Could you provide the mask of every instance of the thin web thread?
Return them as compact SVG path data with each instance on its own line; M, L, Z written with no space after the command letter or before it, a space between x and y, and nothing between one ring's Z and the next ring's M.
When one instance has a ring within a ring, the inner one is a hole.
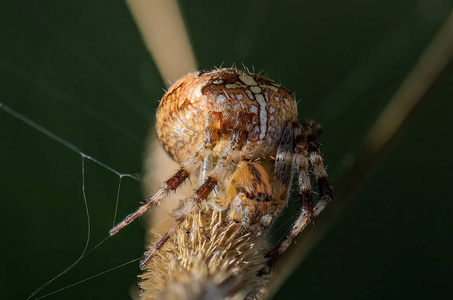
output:
M129 177L137 181L140 181L140 177L134 174L128 174L122 173L94 158L82 152L78 147L40 125L6 105L0 102L0 109L36 130L47 136L67 148L81 155L82 159L81 165L82 179L82 192L86 218L87 218L87 236L85 245L79 257L75 261L54 277L37 288L27 299L28 300L33 298L37 294L53 282L71 270L85 257L111 237L108 236L90 250L87 251L90 242L91 234L91 223L85 187L85 158L90 160L104 168L118 175L119 177L119 181L115 206L115 211L113 221L115 225L116 221L117 212L122 181L123 177ZM138 258L100 273L47 294L33 299L41 299L62 291L104 274L141 259L142 258Z
M107 270L64 287L36 298L33 297L53 282L68 272L76 266L80 261L110 238L110 236L108 236L103 240L96 245L91 249L87 251L90 242L91 232L91 226L90 217L87 199L85 185L86 187L85 178L85 158L89 158L87 156L80 152L82 159L82 192L85 209L85 212L87 220L87 237L84 248L82 252L78 258L66 268L61 272L51 279L36 289L27 299L28 300L33 298L34 300L45 298L52 295L63 291L95 278L102 275L110 272L134 262L138 261L142 258L140 257L132 260ZM113 224L115 224L116 215L118 204L122 179L126 175L121 173L117 192L117 196L115 208L115 214ZM98 164L100 162L94 161Z
M123 175L120 175L119 177L119 181L118 185L117 194L115 205L115 209L114 214L112 227L114 227L116 225L117 221L116 222L118 208L120 192L121 188L122 181Z
M26 299L31 299L31 298L54 281L69 271L80 262L80 261L87 253L88 246L90 241L91 233L91 225L90 218L85 189L85 157L82 153L82 191L83 199L85 210L87 221L87 236L84 248L82 252L78 258L71 264L56 276L39 287Z
M14 76L16 76L22 80L48 94L56 97L60 101L67 103L73 107L78 109L85 114L97 121L101 122L112 129L122 134L127 137L132 141L139 144L143 142L140 138L133 133L122 126L117 124L112 120L90 108L86 103L82 103L75 98L65 93L49 83L40 78L34 77L19 68L4 60L0 59L0 67L2 68Z
M79 281L52 292L44 295L37 298L35 298L35 300L42 299L47 297L78 285L93 279L97 277L113 271L120 268L132 263L136 262L143 258L139 257L127 262L99 273L82 280Z
M82 152L78 147L40 125L6 105L0 102L0 109L1 109L12 116L52 139L60 144L73 151L94 162L104 168L116 174L121 177L128 177L132 178L137 181L140 181L140 177L136 174L128 174L122 173L118 171L96 159Z

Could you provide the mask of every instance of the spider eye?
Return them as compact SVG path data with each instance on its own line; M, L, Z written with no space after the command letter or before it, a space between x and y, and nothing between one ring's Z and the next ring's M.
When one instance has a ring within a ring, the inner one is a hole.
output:
M256 201L257 200L259 202L265 202L269 201L268 197L263 193L259 192L257 195Z

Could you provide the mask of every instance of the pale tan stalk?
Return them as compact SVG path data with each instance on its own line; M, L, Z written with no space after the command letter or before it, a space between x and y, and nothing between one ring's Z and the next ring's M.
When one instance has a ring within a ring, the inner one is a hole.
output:
M197 70L197 66L190 42L188 34L185 28L184 22L176 0L126 0L127 3L142 35L145 44L153 58L163 78L169 87L169 82L173 82L189 72Z

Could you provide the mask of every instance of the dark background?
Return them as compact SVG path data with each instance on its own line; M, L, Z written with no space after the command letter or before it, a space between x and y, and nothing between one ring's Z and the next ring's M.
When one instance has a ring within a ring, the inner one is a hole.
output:
M432 38L453 5L445 0L309 1L180 1L200 69L232 65L254 67L296 93L299 104L300 119L314 119L323 125L323 153L334 185L351 161L365 134ZM120 173L141 173L147 133L154 123L154 112L165 86L144 46L130 13L122 1L55 1L1 1L0 7L0 102L11 108ZM448 298L453 296L450 284L453 273L453 238L451 219L453 204L450 189L453 172L451 121L453 114L453 75L449 72L417 113L401 137L336 224L276 295L274 299L355 299ZM87 221L82 192L82 169L85 175L85 189L91 225L90 249L104 239L113 222L119 176L86 158L82 167L82 155L57 142L0 108L0 194L1 220L0 299L26 299L34 290L73 263L81 255L87 236ZM143 251L143 228L138 221L106 241L63 276L57 279L37 296L46 294L83 280L87 281L53 295L47 299L128 299L139 271L136 261L91 279L85 279L140 257ZM135 209L141 197L141 182L123 177L119 200L118 219ZM292 213L283 215L290 220Z

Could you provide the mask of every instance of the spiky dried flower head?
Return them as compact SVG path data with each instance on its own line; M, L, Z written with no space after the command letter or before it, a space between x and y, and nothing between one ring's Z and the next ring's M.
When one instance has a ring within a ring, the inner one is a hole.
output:
M260 290L268 280L267 275L259 278L255 275L265 262L263 255L257 250L256 245L264 242L259 238L243 232L239 224L226 218L226 211L219 211L207 205L195 213L175 232L173 236L146 267L140 286L143 290L142 299L257 299L260 295Z

